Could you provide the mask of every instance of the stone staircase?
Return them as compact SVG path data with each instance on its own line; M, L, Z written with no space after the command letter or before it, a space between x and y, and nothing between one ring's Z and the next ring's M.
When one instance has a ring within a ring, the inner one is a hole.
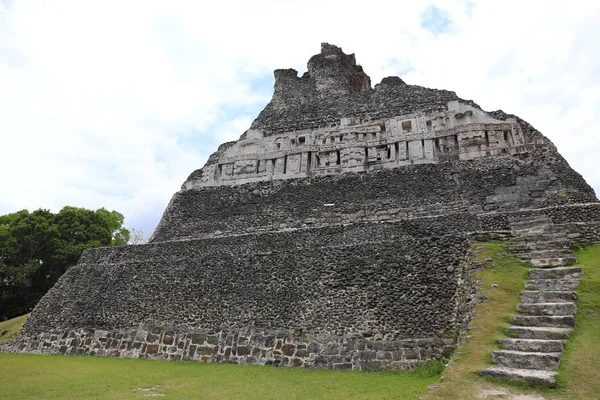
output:
M513 325L506 330L510 338L500 339L499 343L503 349L494 351L492 355L493 361L498 365L485 369L480 375L513 380L526 381L530 383L551 387L556 383L555 377L566 339L575 325L575 316L577 309L577 295L574 290L583 274L582 268L567 266L577 261L570 249L570 244L565 234L556 228L548 217L539 215L510 223L514 238L511 248L519 257L533 267L529 272L530 278L525 284L525 290L520 293L521 301L516 310L521 314L511 317Z
M570 242L567 236L563 229L554 225L550 218L544 215L536 215L517 221L511 222L511 226L514 239L510 249L521 258L535 267L548 267L568 265L576 262L576 259L570 250Z

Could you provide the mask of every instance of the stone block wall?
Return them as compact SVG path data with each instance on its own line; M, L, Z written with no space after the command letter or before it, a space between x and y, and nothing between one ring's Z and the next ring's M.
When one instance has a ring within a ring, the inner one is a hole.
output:
M424 218L419 224L414 221L329 227L285 232L166 242L143 245L86 250L78 265L68 270L34 310L23 327L20 338L3 351L96 355L298 366L344 369L405 369L423 361L448 355L454 347L473 305L474 289L466 264L468 241L464 234L426 236L441 223L434 218ZM478 222L465 213L465 222L456 226L473 227Z
M309 76L288 78L290 74L295 75L297 71L289 70L285 77L276 75L275 92L273 98L252 124L252 129L261 129L276 134L294 130L313 129L339 123L341 118L351 116L363 122L386 119L417 112L433 112L446 110L447 102L457 100L480 108L471 101L461 99L452 91L431 89L414 85L408 85L398 78L394 79L387 78L370 90L365 90L331 96L329 91L317 88L314 81ZM283 95L289 97L284 99Z
M551 207L541 210L544 214L550 217L555 224L563 224L577 222L596 222L600 221L600 203L594 202L595 203L590 203L566 205L559 207Z
M301 332L291 333L272 331L246 330L238 331L203 331L187 332L176 328L142 325L136 329L120 330L72 330L44 333L28 338L21 338L11 344L7 351L48 354L94 356L106 356L126 358L142 358L162 360L178 360L240 364L270 365L275 366L328 368L336 370L381 370L385 369L406 370L428 360L449 357L456 345L455 338L420 338L391 341L377 341L360 338L347 338L328 335L308 336Z
M542 207L572 202L595 201L593 190L580 178L565 186L560 176L533 159L517 162L512 156L498 156L474 160L468 163L462 162L407 166L395 169L298 179L250 183L233 187L228 186L208 187L180 191L173 198L151 240L162 241L178 238L196 238L245 234L249 233L366 222L391 221L452 214L469 211L477 213Z
M131 327L140 324L180 326L189 329L217 329L237 327L253 327L283 330L298 329L310 334L328 333L342 336L358 334L390 339L436 336L453 332L454 323L463 317L457 315L459 282L464 281L462 266L468 241L463 234L419 238L409 235L401 224L365 225L328 228L283 233L163 243L86 251L79 264L68 271L38 305L22 330L27 334L55 329Z
M552 207L543 210L544 214L548 215L552 220L557 228L566 233L568 238L572 244L591 244L600 242L600 203L588 203L577 205L567 205L559 207Z

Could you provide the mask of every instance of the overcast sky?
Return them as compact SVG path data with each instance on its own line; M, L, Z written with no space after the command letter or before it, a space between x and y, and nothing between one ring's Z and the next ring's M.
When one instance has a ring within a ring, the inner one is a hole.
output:
M399 75L408 83L455 91L461 98L472 99L486 110L500 109L521 116L551 139L568 162L600 193L600 1L470 0L409 1L257 0L252 1L54 0L0 0L0 215L22 209L46 208L56 212L66 205L119 210L126 216L126 226L151 234L169 200L190 173L201 166L221 142L237 139L271 98L274 68L294 68L304 73L309 57L319 52L321 41L341 46L346 53L353 53L376 85L384 76Z

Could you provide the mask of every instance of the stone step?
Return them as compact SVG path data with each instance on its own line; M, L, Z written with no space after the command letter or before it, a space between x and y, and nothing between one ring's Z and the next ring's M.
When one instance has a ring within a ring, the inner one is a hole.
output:
M569 257L542 258L533 258L525 261L529 264L533 265L535 267L547 267L566 266L574 263L577 261L574 255Z
M525 289L537 289L541 291L569 291L574 290L580 281L576 279L533 279L525 282Z
M576 304L571 302L562 302L560 303L554 302L550 303L535 303L519 304L517 307L517 311L524 315L545 316L561 316L568 315L572 316L576 314L577 308Z
M546 230L542 232L535 230L526 230L514 235L518 238L517 243L522 242L546 242L560 240L564 240L568 238L566 233L558 231L556 232L550 232Z
M545 218L548 218L548 216L542 212L538 210L532 210L525 213L527 214L521 215L508 215L508 220L511 225L516 222L529 221Z
M553 225L549 227L546 231L546 233L554 233L561 236L569 237L569 233L565 230L565 227L559 224L560 225L553 224Z
M504 349L509 350L532 352L562 352L564 349L565 340L552 340L530 339L504 338L497 341Z
M513 251L535 250L554 249L570 249L570 241L566 238L559 238L552 240L539 241L532 237L514 237L512 244L508 247Z
M583 270L579 267L559 267L548 269L536 268L530 269L530 279L567 279L583 277L584 275Z
M529 252L549 250L560 250L571 251L567 243L564 247L558 244L551 244L544 242L535 242L537 243L532 243L515 245L510 247L510 249L513 253L520 254L526 254Z
M560 361L561 353L559 352L553 353L528 352L509 350L497 350L492 352L492 358L498 365L511 368L524 369L554 370L558 368Z
M517 252L520 259L527 260L535 259L554 258L571 258L575 259L575 257L569 249L546 249L542 250L534 250L523 252Z
M558 373L554 371L527 369L519 369L503 367L495 367L490 367L480 373L483 376L487 376L499 379L505 379L515 381L523 381L534 385L538 385L548 387L554 387L556 383L555 375Z
M572 329L570 328L541 327L539 327L509 326L511 327L506 328L507 333L510 335L516 336L521 339L531 339L554 340L563 340L567 338Z
M524 229L537 226L544 225L553 225L552 220L548 217L544 215L540 215L531 218L515 220L510 222L511 229L515 230Z
M561 303L570 302L577 303L578 297L576 293L572 291L523 291L520 293L521 303Z
M539 224L527 226L519 227L520 228L511 227L511 230L514 236L530 236L536 234L542 234L547 232L551 226L551 224Z
M571 328L575 326L575 316L526 316L520 315L518 316L511 316L511 322L515 325L525 326L548 327L554 327Z
M531 214L527 216L520 216L516 218L509 217L509 223L511 227L515 227L532 226L536 224L553 224L552 219L546 215L542 214L532 215Z

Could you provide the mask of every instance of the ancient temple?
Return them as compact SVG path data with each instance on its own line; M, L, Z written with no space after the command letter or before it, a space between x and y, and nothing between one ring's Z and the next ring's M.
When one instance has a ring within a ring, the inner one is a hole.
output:
M5 351L97 355L343 369L407 369L430 359L450 356L461 339L476 300L476 286L471 279L468 248L470 241L513 238L533 266L556 266L572 260L568 245L600 241L600 204L589 184L567 164L548 139L526 122L502 111L486 112L472 101L461 99L454 92L409 85L397 77L388 77L375 86L354 58L333 45L323 44L320 53L308 60L308 71L300 77L295 70L276 70L273 98L238 141L222 144L203 167L193 172L170 202L148 245L89 249L38 304L15 341ZM532 223L561 236L550 251L539 251L523 236Z

